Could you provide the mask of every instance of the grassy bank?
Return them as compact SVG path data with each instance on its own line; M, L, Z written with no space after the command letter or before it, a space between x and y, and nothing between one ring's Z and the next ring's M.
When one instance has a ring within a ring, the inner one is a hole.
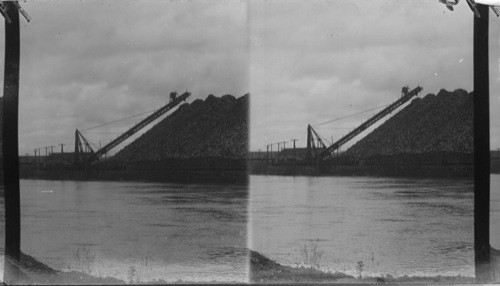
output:
M126 282L112 277L96 277L83 273L75 271L65 272L57 271L38 261L34 258L21 252L20 262L14 261L11 259L6 258L4 270L5 272L4 276L5 278L3 282L9 285L26 285L30 284L47 285L65 285L69 284L80 285L126 284Z
M473 283L475 279L471 277L455 276L434 276L430 277L410 276L394 277L390 275L386 275L378 277L374 277L364 276L359 278L340 272L324 272L312 267L295 267L283 266L255 251L250 251L250 282L257 283L284 283L297 282L301 283L316 282L351 283L416 283Z
M474 283L473 277L453 276L431 276L433 277L409 276L395 277L388 275L377 277L364 276L360 278L340 272L324 272L312 267L296 267L284 266L270 259L255 251L250 251L250 273L249 282L254 283L295 283L322 282L345 283L455 283ZM97 277L84 273L75 271L65 272L55 270L28 255L22 253L20 262L14 262L6 258L5 273L5 284L22 285L32 284L45 285L102 285L107 284L114 285L128 283L125 281L110 277ZM164 284L166 281L156 281L160 284Z

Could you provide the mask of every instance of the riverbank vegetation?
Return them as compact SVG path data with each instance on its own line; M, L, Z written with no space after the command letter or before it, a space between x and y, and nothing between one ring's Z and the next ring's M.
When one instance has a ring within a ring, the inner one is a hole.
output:
M249 253L250 270L249 275L249 282L254 283L294 283L323 282L346 283L405 283L409 282L418 283L474 283L473 277L453 276L434 276L430 277L420 276L410 276L394 277L390 275L385 275L377 277L363 275L363 271L364 263L360 261L356 266L359 276L357 277L341 272L322 271L313 266L304 266L296 267L284 266L274 261L255 251L250 250ZM53 285L101 285L108 284L112 285L132 283L137 284L163 284L167 282L162 280L158 281L142 282L139 278L135 276L135 270L132 266L129 270L128 275L129 282L111 277L96 277L83 272L73 271L64 272L55 270L40 262L28 255L22 253L20 261L16 262L6 259L7 264L5 268L6 276L10 279L4 282L9 284L20 285L32 284ZM175 283L187 283L182 280Z
M16 261L11 259L5 258L4 277L7 278L4 282L10 285L26 285L30 284L49 285L66 285L70 284L75 285L85 285L124 284L126 282L112 277L96 277L85 273L74 271L63 272L55 270L26 254L21 253L20 261Z
M284 266L274 261L255 251L250 251L250 282L261 283L299 283L322 282L347 283L440 283L473 283L475 278L460 276L408 276L394 277L390 275L374 276L363 276L364 262L360 261L355 266L358 272L358 277L346 274L342 272L322 271L313 266L304 266L296 267Z

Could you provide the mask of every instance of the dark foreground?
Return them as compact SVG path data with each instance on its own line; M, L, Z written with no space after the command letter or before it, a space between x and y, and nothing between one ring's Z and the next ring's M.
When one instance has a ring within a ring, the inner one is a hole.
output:
M66 272L57 271L38 261L32 257L21 252L21 258L19 262L15 262L10 259L6 258L5 265L4 282L9 285L47 284L56 285L63 285L72 284L84 285L123 284L127 282L110 277L96 277L76 271Z
M393 277L389 275L381 277L365 277L359 278L339 272L324 272L313 268L299 267L290 267L281 265L271 260L257 252L251 250L250 255L250 282L259 283L269 282L274 283L281 283L298 282L302 283L319 282L350 283L400 283L407 282L430 283L473 283L475 279L471 277L455 276L445 276L423 277L413 276Z
M473 283L475 279L471 277L455 276L445 276L423 277L413 276L393 277L389 275L381 277L365 277L359 278L339 272L323 272L313 268L299 267L290 267L281 265L254 251L250 251L250 275L249 279L251 283L270 283L299 282L303 283L318 282L351 283L466 283ZM38 261L29 255L21 254L21 261L17 263L7 259L5 265L5 283L17 285L36 284L64 285L68 284L79 285L127 284L126 282L112 277L96 277L83 273L75 271L67 272L63 272L55 270ZM500 260L500 253L496 250L492 250L493 258L493 273L492 277L493 281L500 278L496 272L500 272L498 268ZM154 281L147 284L164 284L166 281Z

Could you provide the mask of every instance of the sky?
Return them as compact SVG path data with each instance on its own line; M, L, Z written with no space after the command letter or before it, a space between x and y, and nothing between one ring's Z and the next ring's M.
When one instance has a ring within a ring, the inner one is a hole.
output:
M219 96L230 94L239 97L248 92L248 67L247 2L235 1L139 1L116 0L112 1L66 1L33 1L19 2L32 19L29 24L21 17L21 62L20 73L19 132L20 154L34 154L34 148L42 148L41 153L45 155L45 146L56 146L54 152L60 152L59 143L65 143L64 151L73 151L75 128L80 130L156 109L167 103L169 93L175 90L181 93L187 90L192 93L190 100L205 99L210 93ZM83 134L96 145L107 143L147 115L89 131ZM4 32L2 28L0 37L3 45Z
M376 111L315 127L317 124L390 103L398 99L402 87L408 85L414 89L418 84L424 88L421 97L429 93L437 94L442 88L452 91L459 88L473 91L473 14L463 0L452 13L436 0L413 1L409 0L360 0L354 1L339 0L335 1L258 1L249 3L250 51L251 128L251 151L266 150L268 144L285 141L287 149L292 146L291 139L298 139L296 147L306 147L307 125L311 124L320 135L330 143L339 139L378 111ZM490 74L492 122L491 137L492 149L500 147L500 118L498 111L500 106L499 85L499 19L491 13L490 20ZM375 125L342 148L346 148L367 133L374 129ZM278 149L275 143L273 150Z
M330 143L344 135L377 111L319 126L323 122L391 103L398 98L403 86L421 86L425 89L420 96L439 92L440 88L472 90L473 14L462 0L452 13L436 0L329 0L306 1L276 0L236 1L140 0L52 1L21 1L22 6L32 18L30 24L21 18L20 117L19 126L20 154L33 154L34 149L53 145L58 152L62 142L66 151L74 151L74 129L81 130L156 109L165 104L171 91L191 91L191 101L206 98L209 94L241 96L251 92L250 129L250 150L265 150L267 144L283 141L290 147L292 139L298 139L297 147L306 146L306 128L309 123ZM500 148L500 41L500 19L490 13L490 60L491 148ZM146 115L83 132L92 143L104 145L142 119ZM373 129L371 128L353 140L351 144ZM4 35L0 35L2 47Z

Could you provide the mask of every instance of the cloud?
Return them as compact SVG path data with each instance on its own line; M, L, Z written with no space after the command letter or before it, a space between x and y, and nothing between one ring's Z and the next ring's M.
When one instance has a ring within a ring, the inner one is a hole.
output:
M34 20L30 24L21 19L20 132L20 152L24 154L36 148L63 142L72 147L74 129L82 129L157 108L165 104L168 94L174 90L181 92L187 90L192 93L192 100L205 97L211 93L217 95L232 94L238 97L248 92L248 69L247 4L243 1L227 1L214 3L210 1L114 1L30 1L21 4ZM133 120L104 128L103 132L122 132L134 123ZM115 137L101 134L88 136L94 141L104 143Z
M460 3L452 13L437 1L405 1L395 0L361 1L317 1L313 3L296 1L256 1L250 3L250 44L251 50L250 89L252 93L251 108L251 150L262 149L267 144L299 137L304 138L298 145L305 146L306 129L307 125L326 121L392 102L398 98L403 86L423 86L425 94L438 92L442 88L453 90L460 88L472 91L473 87L473 17L467 5ZM371 114L319 127L319 133L325 137L337 139L349 131L343 127L356 127ZM492 114L492 129L500 129L500 117ZM492 84L492 96L498 89Z
M189 90L193 95L192 100L205 97L209 94L221 95L229 93L238 96L251 91L251 149L265 148L266 143L305 137L297 143L304 146L307 123L315 124L395 101L403 85L424 86L424 93L436 93L442 88L472 90L472 15L464 1L452 13L436 0L400 0L236 1L139 1L121 0L75 1L28 1L21 4L34 20L29 23L21 19L20 146L22 154L38 148L63 142L72 147L74 129L82 129L147 111L163 105L169 92ZM498 61L500 57L500 19L491 16L490 32L492 149L500 143L500 115L495 111L500 109L500 73ZM346 133L346 127L356 126L365 118L361 116L317 128L322 136L338 138ZM96 130L102 133L124 132L137 118ZM89 134L91 141L106 143L113 138L114 134ZM0 47L4 37L0 35Z

